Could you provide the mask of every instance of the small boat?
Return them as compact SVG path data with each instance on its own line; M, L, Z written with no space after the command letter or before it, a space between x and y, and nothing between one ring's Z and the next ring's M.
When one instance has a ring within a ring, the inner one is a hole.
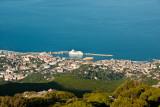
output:
M87 57L82 60L93 60L95 58L91 57Z

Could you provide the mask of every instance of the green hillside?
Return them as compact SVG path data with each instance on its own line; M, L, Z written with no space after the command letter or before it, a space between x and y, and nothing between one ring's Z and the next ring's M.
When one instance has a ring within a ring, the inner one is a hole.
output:
M45 76L40 73L33 73L29 75L28 76L21 80L19 80L19 82L32 83L36 83L47 80L43 77Z
M125 81L123 80L106 81L98 80L94 80L78 78L70 76L60 76L53 80L54 81L49 82L45 80L41 79L43 81L38 81L34 79L35 80L33 83L33 79L29 80L28 77L34 77L38 79L43 76L39 74L33 75L29 76L19 82L10 83L2 85L0 85L0 95L13 95L17 93L21 93L25 91L38 91L47 90L51 88L54 89L62 91L67 91L71 92L80 97L82 97L83 94L87 92L91 92L97 90L101 91L102 92L112 92L120 85ZM36 77L39 76L41 76L40 77Z
M125 81L123 80L118 80L110 81L98 80L94 80L86 79L78 78L71 76L63 76L59 77L54 80L53 81L60 85L64 87L64 88L77 90L81 91L85 90L92 91L98 90L104 92L112 92L120 85Z

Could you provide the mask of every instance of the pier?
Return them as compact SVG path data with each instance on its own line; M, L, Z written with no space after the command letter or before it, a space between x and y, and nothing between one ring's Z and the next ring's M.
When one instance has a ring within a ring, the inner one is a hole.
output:
M84 55L88 55L95 56L107 56L112 57L113 55L100 54L96 54L88 53L84 53Z

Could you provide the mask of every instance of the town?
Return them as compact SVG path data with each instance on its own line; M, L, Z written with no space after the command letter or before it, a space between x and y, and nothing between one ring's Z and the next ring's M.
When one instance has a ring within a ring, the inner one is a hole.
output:
M98 67L98 69L100 69L104 70L109 69L115 72L124 72L126 77L134 77L138 78L142 75L143 75L150 78L160 80L160 60L154 60L153 62L141 61L121 60L114 59L106 60L92 61L94 60L86 60L69 58L53 56L52 54L44 52L40 53L28 52L30 53L24 53L9 51L4 50L0 50L0 78L6 81L19 80L23 79L29 75L34 72L39 72L42 74L55 74L60 73L71 72L76 69L80 68L83 65L89 65L93 67ZM51 78L49 78L45 76L43 77L48 80ZM97 79L96 77L93 79Z

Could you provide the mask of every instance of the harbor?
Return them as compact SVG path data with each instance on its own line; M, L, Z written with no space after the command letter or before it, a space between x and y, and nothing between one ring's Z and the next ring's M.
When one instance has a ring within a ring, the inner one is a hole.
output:
M52 52L47 52L50 54L66 54L79 55L83 55L81 56L85 55L96 56L106 56L111 57L114 55L100 54L88 53L84 53L80 51L70 50L72 51L66 51ZM10 54L15 55L20 54L18 55L22 54L26 54L30 53L35 54L39 54L36 52L26 52L28 53L17 52L5 50L0 50L0 53L3 54ZM71 52L73 53L70 53ZM80 53L77 53L78 52Z
M96 56L103 56L112 57L114 55L106 54L100 54L88 53L84 53L81 51L75 51L74 49L70 51L63 51L55 52L51 52L51 54L68 54L72 55L70 54L75 55L82 55L83 57L83 55Z
M100 54L88 53L84 53L81 51L76 51L73 49L70 51L65 51L53 52L49 51L51 52L39 52L41 53L35 52L27 52L25 53L21 52L17 52L5 50L0 50L0 54L4 54L1 56L6 55L19 55L21 56L30 54L35 55L39 54L43 54L47 53L45 54L56 56L69 58L76 59L89 60L93 60L94 58L94 61L106 59L108 59L112 58L113 55L105 54Z

